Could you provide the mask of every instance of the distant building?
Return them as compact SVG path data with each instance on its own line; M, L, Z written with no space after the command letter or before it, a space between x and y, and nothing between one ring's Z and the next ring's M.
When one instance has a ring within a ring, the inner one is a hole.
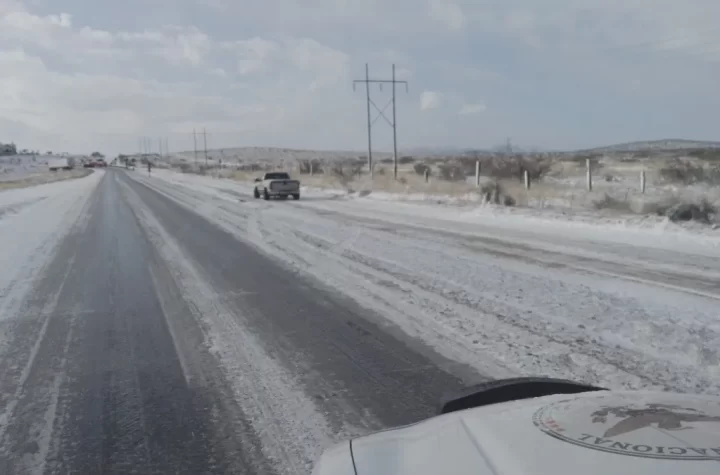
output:
M16 155L17 153L17 149L15 145L16 144L6 144L0 143L0 155Z

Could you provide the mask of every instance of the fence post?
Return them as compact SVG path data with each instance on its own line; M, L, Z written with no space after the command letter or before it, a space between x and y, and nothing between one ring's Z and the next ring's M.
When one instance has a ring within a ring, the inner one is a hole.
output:
M311 159L310 164L310 176L313 176L314 174L314 163Z
M588 191L592 191L592 174L591 161L590 159L586 159L587 179L587 189Z
M429 178L430 172L429 168L426 168L424 172L425 183L427 183L429 182Z
M644 195L646 188L646 174L644 168L642 171L641 169L640 179L640 183L641 193L643 193Z
M476 160L475 175L475 183L479 188L480 182L480 161L478 160Z
M524 170L524 179L525 189L528 190L530 189L530 179L528 170Z

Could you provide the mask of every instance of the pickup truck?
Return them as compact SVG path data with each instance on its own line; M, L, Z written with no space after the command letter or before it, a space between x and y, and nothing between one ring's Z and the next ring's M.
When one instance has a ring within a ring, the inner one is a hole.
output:
M286 198L291 195L297 201L300 197L300 181L291 179L288 173L284 172L267 172L260 178L255 179L255 186L253 194L256 199L262 196L266 201L273 197L277 197Z

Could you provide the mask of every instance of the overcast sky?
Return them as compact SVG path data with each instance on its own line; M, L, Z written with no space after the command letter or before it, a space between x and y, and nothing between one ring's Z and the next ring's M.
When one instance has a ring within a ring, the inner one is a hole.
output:
M399 78L409 80L409 92L398 89L398 134L400 146L490 147L502 143L509 135L517 145L550 148L575 148L635 140L666 138L717 139L720 131L720 2L716 0L63 0L0 0L0 141L14 141L21 147L80 152L98 149L111 153L137 150L139 135L168 137L172 149L192 149L192 129L207 128L209 147L274 146L293 148L362 149L366 143L365 89L353 92L351 79L362 78L368 61L372 78L389 78L395 61ZM389 148L391 128L380 119L374 127L378 149ZM388 88L371 92L381 109L389 99Z

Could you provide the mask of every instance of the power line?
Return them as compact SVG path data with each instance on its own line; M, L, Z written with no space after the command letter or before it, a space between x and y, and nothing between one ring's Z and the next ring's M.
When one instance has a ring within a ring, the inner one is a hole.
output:
M353 80L353 90L355 90L357 82L366 84L367 110L368 156L368 164L371 177L373 176L372 149L372 126L381 116L393 128L393 149L394 179L397 179L398 169L397 144L397 128L396 105L396 84L405 84L407 93L408 89L408 81L396 81L395 64L392 65L392 79L388 80L380 79L370 79L369 74L369 67L366 62L366 76L364 80ZM382 85L388 83L392 84L392 98L381 110L372 100L370 94L370 83L377 83L382 91ZM392 105L392 121L386 117L385 111L389 105ZM373 121L371 115L371 105L378 111L379 115Z

